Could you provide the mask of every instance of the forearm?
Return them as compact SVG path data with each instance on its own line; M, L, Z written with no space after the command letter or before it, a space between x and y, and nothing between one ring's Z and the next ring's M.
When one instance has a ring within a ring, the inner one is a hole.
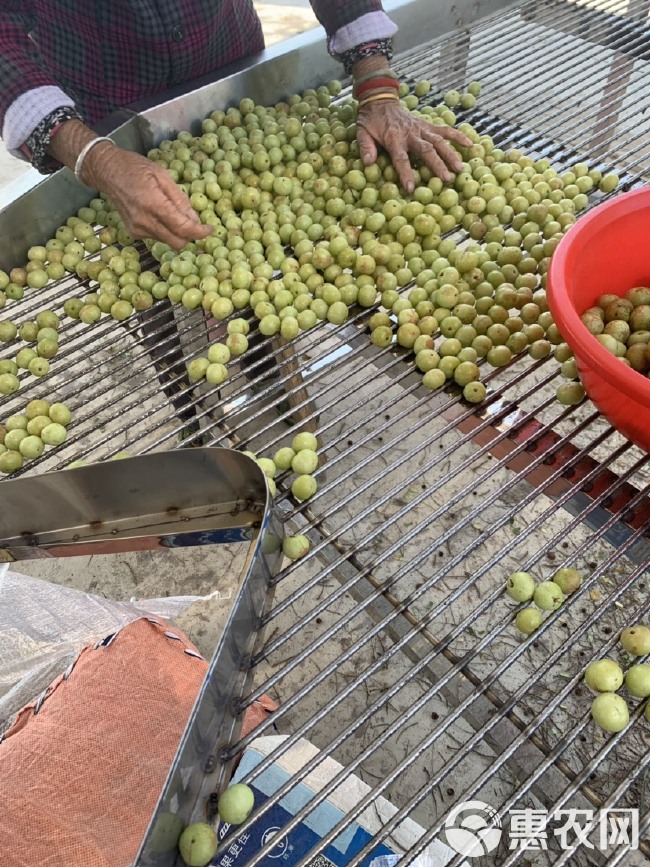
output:
M82 122L77 120L71 120L62 124L53 136L46 152L63 165L74 171L78 157L82 150L88 143L97 138L97 134ZM100 142L89 152L84 161L81 175L83 181L89 185L95 185L98 179L98 168L100 151L105 159L107 151L115 147L108 142Z

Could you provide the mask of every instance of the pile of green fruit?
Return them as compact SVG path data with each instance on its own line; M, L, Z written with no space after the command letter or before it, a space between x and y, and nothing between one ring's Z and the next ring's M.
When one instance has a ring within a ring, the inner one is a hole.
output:
M624 685L629 695L634 698L648 699L650 695L650 665L643 663L634 664L625 673L617 662L607 657L591 663L585 671L585 683L594 691L599 693L592 703L591 715L595 723L604 730L611 733L621 732L628 725L630 718L627 702L617 691ZM624 629L620 637L620 644L629 655L636 657L650 655L650 629L642 624ZM650 723L650 702L647 702L644 710L646 720Z
M270 491L274 497L277 492L276 479L278 473L297 474L291 485L291 493L300 503L313 496L317 490L317 482L314 476L319 464L318 441L315 435L305 430L294 435L290 446L283 446L276 451L272 458L260 457L250 451L242 452L257 462L265 474ZM296 560L309 550L309 543L305 536L291 537L298 540L295 544L285 540L285 555Z
M581 573L570 567L564 567L557 571L551 580L540 582L538 585L530 574L522 571L513 573L508 577L505 590L508 596L514 600L521 603L533 601L534 605L520 610L515 617L515 625L523 634L531 634L537 630L541 624L543 611L555 611L561 606L567 596L578 590L582 582Z
M596 306L588 309L581 317L582 322L608 352L620 359L622 363L641 373L650 377L650 287L635 287L628 292L625 297L609 294L600 297ZM569 378L576 378L575 362L566 362L563 366L563 374Z
M38 458L44 453L46 446L59 446L67 440L67 428L72 420L72 413L64 403L50 403L45 400L37 399L31 401L26 405L24 413L11 416L0 427L0 473L11 473L21 468L26 460Z
M481 402L488 392L479 380L486 368L501 368L526 352L536 361L553 354L563 366L572 357L547 308L545 285L551 255L595 190L610 193L619 180L581 163L560 174L547 159L534 159L515 149L505 151L455 113L473 109L481 86L473 82L464 94L450 90L437 104L429 81L401 86L402 106L431 126L457 125L472 145L458 148L464 165L452 182L446 185L423 164L415 168L415 192L407 196L387 155L381 153L374 165L363 165L356 139L356 103L351 97L339 98L340 82L305 91L267 108L244 98L238 106L216 111L203 121L200 136L184 131L150 151L148 157L165 168L188 196L201 221L214 227L212 235L177 252L160 242L146 242L159 267L143 270L140 255L112 203L104 194L95 198L43 245L30 248L26 265L0 274L0 308L11 305L73 274L86 282L91 291L81 297L68 297L58 311L41 311L34 322L0 322L0 339L16 358L0 359L0 393L14 394L29 376L46 378L58 350L61 322L68 318L91 327L105 320L125 321L162 299L228 322L228 338L188 364L190 380L219 386L228 375L228 364L248 349L247 331L253 321L262 335L291 340L321 324L340 325L366 308L371 342L379 347L400 346L409 352L426 388L435 389L453 381L469 402ZM559 386L558 400L571 405L585 397L578 382Z

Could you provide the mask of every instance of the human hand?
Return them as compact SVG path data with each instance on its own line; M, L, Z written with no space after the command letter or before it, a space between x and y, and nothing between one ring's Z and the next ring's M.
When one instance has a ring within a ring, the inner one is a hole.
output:
M189 241L205 238L212 233L212 227L203 225L184 192L177 186L165 168L139 154L124 150L114 145L102 143L94 147L87 156L83 168L83 180L89 185L107 194L117 209L128 232L136 238L148 238L162 241L175 249L180 250Z
M359 109L357 120L357 137L362 161L367 165L377 162L377 145L384 147L390 156L403 188L409 193L413 192L415 184L409 153L418 158L437 176L445 182L451 181L454 173L462 170L462 158L449 142L454 142L468 148L472 143L463 133L447 125L433 125L414 116L397 101L390 99L374 100Z

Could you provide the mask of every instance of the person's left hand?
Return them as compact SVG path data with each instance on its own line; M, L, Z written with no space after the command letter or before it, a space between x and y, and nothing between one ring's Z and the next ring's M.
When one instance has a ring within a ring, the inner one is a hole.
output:
M452 172L460 172L462 168L462 156L448 143L452 141L467 148L473 143L463 133L447 125L433 125L415 117L397 101L389 99L369 102L359 110L357 120L357 137L362 161L368 166L377 161L377 145L382 146L390 156L403 188L410 194L414 189L414 177L409 154L418 158L437 176L446 183L454 178Z

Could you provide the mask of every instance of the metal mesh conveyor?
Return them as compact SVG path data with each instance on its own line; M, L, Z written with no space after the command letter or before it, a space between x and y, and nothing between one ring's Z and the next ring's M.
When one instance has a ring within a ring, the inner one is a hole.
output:
M257 376L265 359L233 370L224 387L191 386L185 379L185 363L203 351L208 331L203 316L158 304L146 316L119 327L109 319L89 328L66 320L62 348L47 382L26 380L17 397L0 399L2 417L18 411L29 398L56 394L75 410L69 441L29 466L38 472L64 466L76 459L100 460L125 450L134 453L199 445L229 446L269 457L299 429L315 430L322 445L317 494L300 506L280 480L277 503L289 532L306 532L313 544L308 555L276 576L274 601L263 622L263 647L252 661L256 688L242 700L242 710L264 692L277 698L281 708L271 720L224 753L225 760L275 725L290 737L254 774L303 736L323 751L262 808L263 813L329 754L371 786L347 822L383 794L397 809L371 844L384 842L406 816L418 822L426 833L400 864L411 863L442 830L451 809L463 801L480 800L495 807L507 827L511 808L544 811L638 809L640 850L622 844L599 852L598 824L573 850L562 850L550 819L546 849L509 849L508 838L477 864L642 865L650 854L650 751L642 701L631 701L632 723L619 735L606 736L589 721L590 696L581 679L586 663L615 649L621 628L647 620L650 609L650 458L611 429L589 402L570 409L554 402L559 370L553 359L535 362L524 353L507 368L484 374L489 398L477 408L466 406L453 386L432 394L422 388L411 356L396 347L380 350L370 345L366 325L371 311L356 309L341 328L322 323L288 344L263 338L263 353L276 355L280 377ZM439 91L479 79L484 91L476 110L459 114L502 147L516 147L563 170L580 159L604 170L620 171L623 190L648 182L650 169L649 2L548 0L508 7L494 16L398 55L395 68L408 80L431 79ZM586 577L582 587L526 641L512 626L517 606L502 594L506 576L519 568L546 578L562 565L576 566ZM22 321L81 292L69 279L11 305L11 316ZM284 829L285 833L341 783L337 776ZM345 827L339 822L304 863L317 856ZM249 864L269 863L270 841ZM367 846L349 864L361 864L373 847Z

